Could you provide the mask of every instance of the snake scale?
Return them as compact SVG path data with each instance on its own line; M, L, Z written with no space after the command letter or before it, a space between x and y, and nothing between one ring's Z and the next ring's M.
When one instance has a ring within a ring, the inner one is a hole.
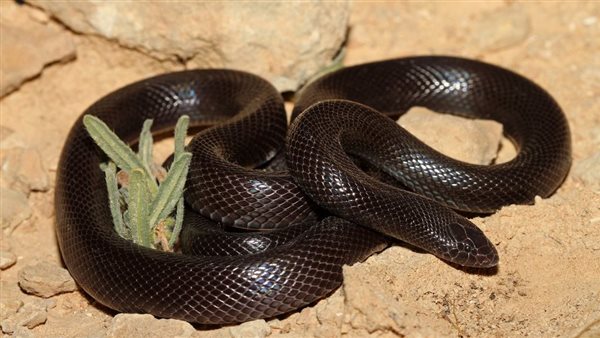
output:
M169 131L182 114L188 114L193 126L214 126L198 133L187 147L193 154L185 195L189 210L181 241L185 254L166 253L144 248L119 237L113 229L103 173L98 166L107 159L87 134L80 118L71 129L63 149L57 173L56 196L57 237L66 266L79 285L98 302L121 312L138 312L208 324L235 323L287 313L327 296L342 283L342 265L358 262L388 245L389 237L403 241L458 265L487 268L498 264L498 252L479 228L455 211L491 213L508 204L532 204L536 195L547 197L557 189L568 172L571 161L570 133L564 114L553 98L533 82L508 70L478 61L453 57L435 56L402 58L348 67L315 79L302 90L296 102L289 131L281 95L265 80L244 72L220 69L190 70L156 76L128 85L101 98L83 113L98 116L123 139L133 144L145 119L154 119L153 132ZM507 163L479 166L451 159L426 146L392 120L415 105L454 115L495 120L503 124L505 134L515 145L519 153ZM387 178L383 181L362 170L362 162ZM223 230L233 228L264 230L253 235ZM274 158L285 164L286 170L268 169Z

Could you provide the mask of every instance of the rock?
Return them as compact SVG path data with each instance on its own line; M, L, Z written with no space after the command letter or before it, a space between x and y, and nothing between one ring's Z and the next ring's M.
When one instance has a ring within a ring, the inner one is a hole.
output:
M6 281L0 281L0 287L2 295L0 298L0 322L17 313L17 312L24 304L22 300L23 295L18 288L15 283L10 283Z
M0 251L0 270L4 270L12 266L16 263L17 259L16 255L9 251Z
M530 29L529 17L526 12L517 6L510 6L486 12L477 17L473 26L472 31L471 43L477 46L482 50L492 52L506 49L522 43L528 37Z
M574 165L573 172L574 176L596 192L600 192L600 150L594 154L578 162Z
M7 149L2 161L2 167L3 179L10 188L21 191L28 195L30 191L47 191L49 188L49 181L48 176L40 155L36 149L19 147Z
M42 262L37 264L26 266L18 272L19 285L25 292L42 297L47 298L60 293L75 291L77 287L73 279L66 269L47 262Z
M2 321L2 331L6 333L13 333L20 327L24 327L31 329L46 322L48 308L51 308L55 306L55 302L48 300L37 300L23 305L15 314Z
M159 338L166 337L179 337L181 338L194 336L196 331L192 325L184 321L169 319L158 319L148 314L118 314L113 319L108 331L107 336L111 338L143 337L148 338L155 337Z
M55 2L32 0L28 2L44 9L75 31L88 34L96 34L116 41L121 45L142 51L162 60L180 60L190 67L219 67L239 69L253 72L271 81L280 91L293 90L331 62L345 39L349 14L349 4L331 3L274 3L262 4L181 2L176 4L155 2L144 4L117 2L99 2L91 0L72 2Z
M502 137L502 125L494 121L488 120L475 120L444 114L438 114L424 108L415 107L399 118L398 123L426 144L448 156L460 160L475 164L489 164L496 158Z
M0 187L0 204L3 208L0 208L2 229L15 227L25 220L29 219L32 215L32 211L28 203L27 197L22 192L2 187Z
M31 330L26 327L20 326L18 326L15 330L12 335L13 338L34 338L35 336Z
M27 13L29 9L17 5L13 4L3 4L0 27L0 34L2 38L0 42L0 48L3 52L2 56L3 60L0 66L0 97L5 95L15 90L24 82L40 74L44 66L51 63L72 60L75 56L75 47L70 35L64 29L54 22L48 22L44 23L32 20Z
M254 337L261 338L265 337L271 333L271 329L264 319L260 319L252 321L240 324L240 325L229 328L229 332L232 338L237 338Z

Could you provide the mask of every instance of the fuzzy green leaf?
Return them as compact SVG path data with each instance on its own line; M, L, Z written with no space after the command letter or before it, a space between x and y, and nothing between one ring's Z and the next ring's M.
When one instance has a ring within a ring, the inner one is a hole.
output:
M146 180L146 176L142 168L137 168L131 171L129 185L129 196L128 207L130 223L135 233L134 239L137 239L137 243L143 246L151 247L153 241L150 229L151 227L148 221L149 192L145 180Z
M143 164L133 151L115 134L110 130L106 124L96 117L91 115L84 115L83 122L88 132L97 144L116 164L120 168L127 171L130 171L134 168L143 168Z
M119 139L117 135L112 132L104 122L92 115L84 115L83 122L88 132L97 144L109 157L120 168L128 172L136 168L145 168L144 164L132 150L129 146ZM150 192L154 194L158 188L156 181L148 171L147 178L145 182Z
M149 177L153 177L151 170L151 166L153 161L152 154L153 142L153 138L151 132L151 128L153 121L152 119L147 119L144 123L140 136L139 143L138 156L141 161L144 165L144 169L145 169Z
M183 194L186 179L192 154L188 152L183 152L179 159L174 162L164 181L160 185L156 196L150 207L150 215L147 222L154 228L160 220L164 219L171 213Z
M117 181L116 174L116 167L113 162L109 162L108 164L102 167L105 174L105 178L107 186L109 201L109 205L113 221L114 226L117 233L123 238L130 239L130 235L128 229L125 227L122 214L121 215L120 200L120 194Z
M180 234L183 222L184 216L184 211L185 207L184 202L184 198L182 197L181 196L177 204L176 209L175 224L172 231L171 236L168 243L170 249L174 249L173 248Z
M175 128L174 137L175 146L174 153L174 160L178 160L184 152L185 144L185 138L187 134L187 131L189 123L189 116L183 114L178 120Z

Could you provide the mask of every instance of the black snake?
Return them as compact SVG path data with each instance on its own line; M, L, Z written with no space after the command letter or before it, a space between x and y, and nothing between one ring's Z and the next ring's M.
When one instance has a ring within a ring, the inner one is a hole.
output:
M388 236L410 243L448 261L464 266L491 267L499 262L495 248L475 225L452 210L490 213L509 203L532 203L536 195L547 197L561 184L571 164L570 132L563 112L549 94L529 80L510 71L481 62L453 57L414 57L372 63L346 68L318 78L303 89L294 108L292 127L288 130L281 96L269 83L251 74L229 70L192 70L166 74L139 81L106 95L83 113L96 115L125 140L134 143L145 119L154 118L154 133L170 129L181 114L189 115L194 125L218 125L201 131L187 147L193 154L185 195L187 203L201 214L222 224L211 230L212 222L190 211L182 240L183 248L197 255L167 253L143 248L119 237L113 229L103 174L98 165L107 159L84 130L81 118L75 123L64 145L57 174L56 195L57 235L64 262L79 285L100 303L122 312L140 312L208 324L234 323L286 313L324 297L342 283L342 265L356 262L385 247ZM391 120L414 106L423 106L442 113L497 120L519 151L515 158L506 163L484 166L473 165L447 158L417 140ZM239 228L270 230L251 237L238 233L221 234L223 224ZM287 164L287 171L269 169L269 161ZM385 179L380 180L358 168L366 166ZM225 242L233 245L233 253L219 249Z

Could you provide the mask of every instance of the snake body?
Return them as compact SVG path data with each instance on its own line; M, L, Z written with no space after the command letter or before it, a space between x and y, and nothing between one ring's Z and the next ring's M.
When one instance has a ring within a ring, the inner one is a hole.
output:
M189 211L181 243L188 254L173 254L143 248L119 237L113 229L104 179L98 165L107 159L84 130L81 117L73 126L63 149L57 174L56 195L57 235L64 262L79 285L97 301L118 311L150 313L157 316L209 324L234 323L286 313L326 296L342 283L341 265L355 263L386 247L389 236L410 243L448 261L464 266L489 267L498 264L498 253L480 229L454 211L492 212L507 204L532 203L536 195L546 197L556 190L566 175L571 163L569 129L562 110L549 94L529 80L510 71L478 61L449 57L412 57L349 67L317 79L303 89L296 104L289 133L281 97L271 85L255 75L231 70L192 70L161 75L130 84L103 97L84 112L101 118L125 141L134 142L145 118L154 118L153 132L160 132L172 128L177 118L186 113L194 125L216 125L197 134L187 148L194 154L186 186L186 201L197 213ZM481 167L450 159L421 143L388 117L404 114L411 106L424 106L440 112L499 121L519 151L515 158L506 163ZM225 234L202 226L215 224L247 229L270 230L257 235ZM385 184L359 169L357 159L396 179L398 184ZM265 165L284 150L288 171L254 169ZM239 241L232 250L220 249L222 245Z

